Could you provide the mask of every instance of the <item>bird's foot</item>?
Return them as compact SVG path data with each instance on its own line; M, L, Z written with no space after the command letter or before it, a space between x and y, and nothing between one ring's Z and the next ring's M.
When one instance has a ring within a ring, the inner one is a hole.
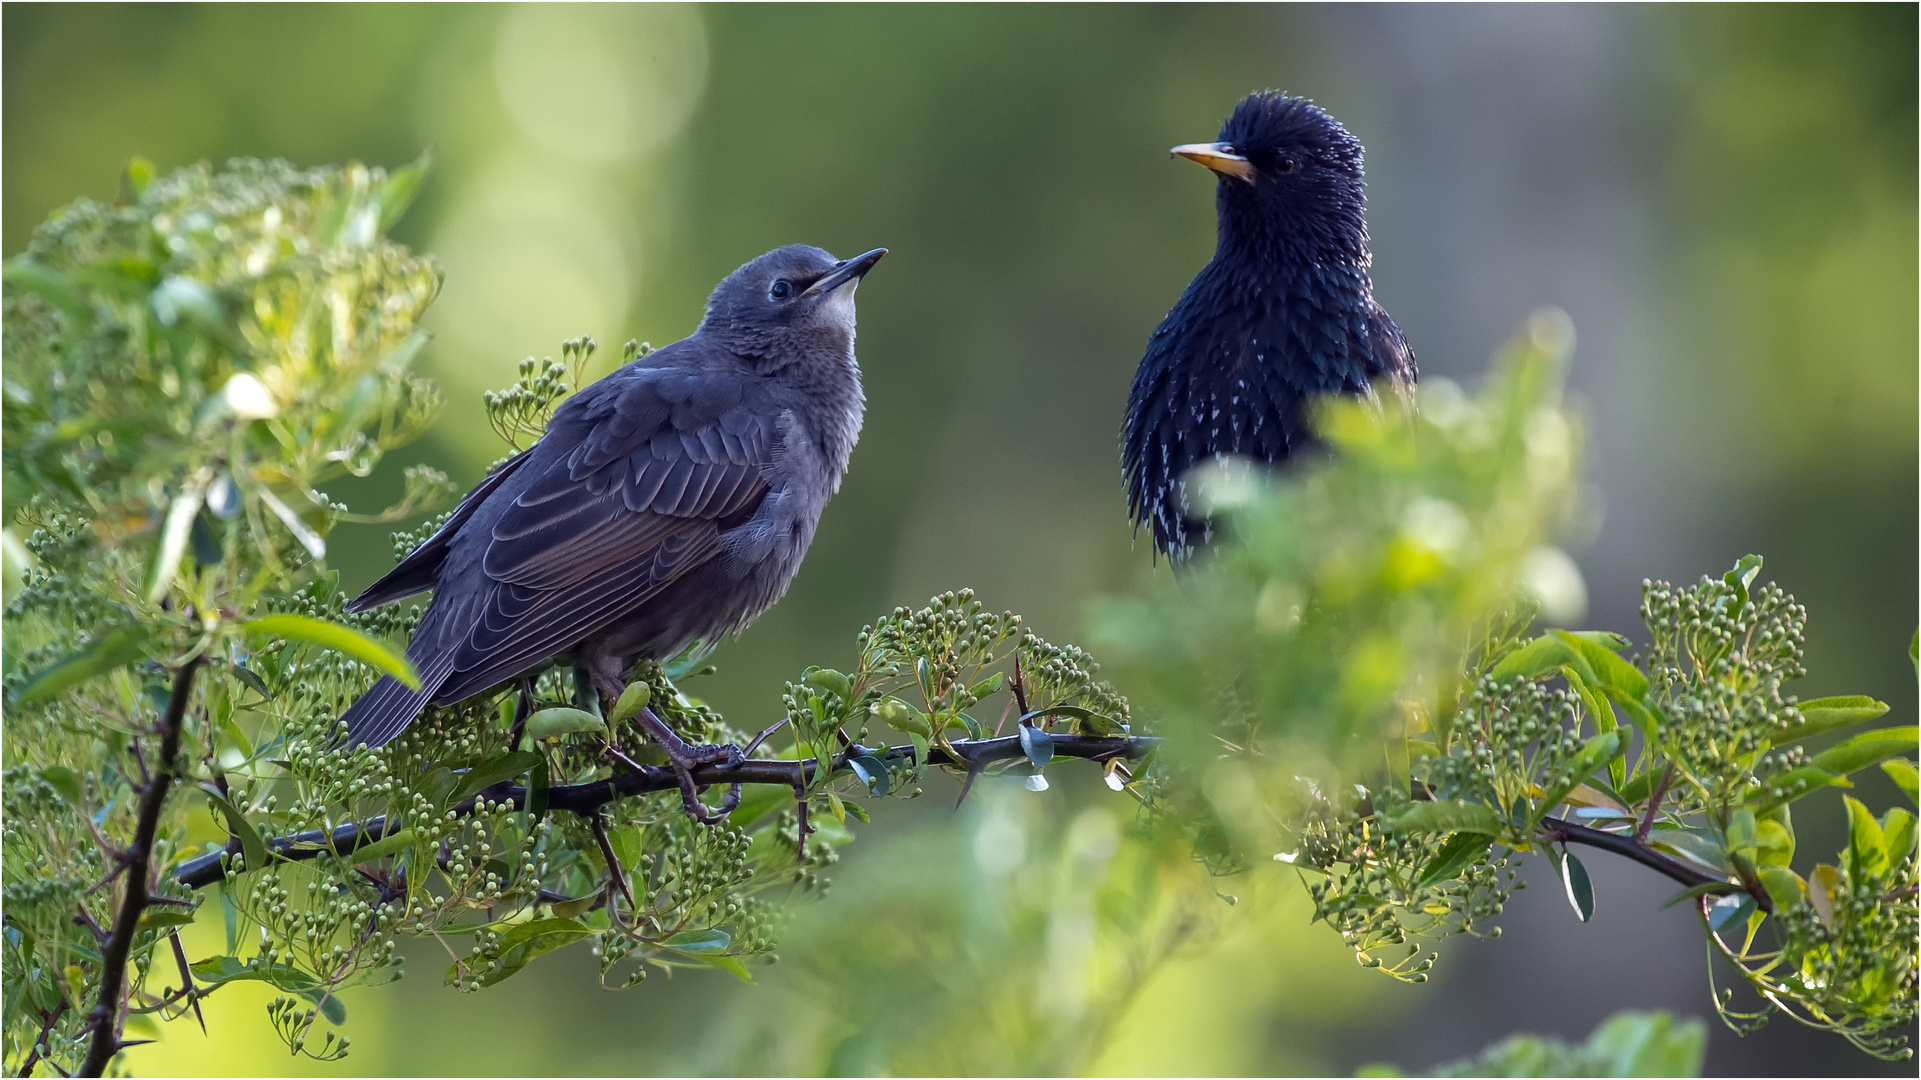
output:
M684 809L693 819L703 824L711 825L723 822L740 803L742 785L734 782L719 807L710 807L699 799L701 787L692 779L694 770L705 767L717 767L725 771L737 768L746 758L740 747L730 744L697 746L689 743L674 732L649 709L643 709L638 717L641 726L666 752L682 793Z

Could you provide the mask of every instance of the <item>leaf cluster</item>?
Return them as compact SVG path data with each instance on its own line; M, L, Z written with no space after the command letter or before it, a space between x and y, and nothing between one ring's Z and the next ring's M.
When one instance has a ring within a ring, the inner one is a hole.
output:
M1849 797L1850 845L1835 862L1797 861L1792 805L1878 764L1913 792L1915 727L1850 732L1887 708L1859 695L1799 702L1785 686L1801 674L1806 612L1776 584L1760 582L1758 556L1687 588L1649 581L1643 588L1644 651L1612 632L1530 628L1554 602L1555 540L1577 525L1576 418L1559 401L1566 340L1542 317L1503 355L1478 393L1424 385L1418 417L1364 403L1331 405L1321 420L1335 453L1302 474L1273 481L1220 470L1199 486L1226 524L1227 542L1174 589L1108 604L1097 627L1141 711L1164 732L1166 767L1148 793L1153 811L1187 832L1198 856L1223 873L1280 861L1301 873L1321 919L1342 935L1363 965L1421 982L1437 956L1422 944L1460 932L1491 935L1527 856L1550 859L1579 919L1591 917L1596 896L1576 848L1600 848L1673 879L1697 911L1711 948L1733 962L1762 1005L1745 1013L1724 993L1715 1002L1730 1025L1750 1027L1777 1011L1843 1035L1871 1054L1901 1056L1916 1002L1915 816L1901 806L1876 814Z

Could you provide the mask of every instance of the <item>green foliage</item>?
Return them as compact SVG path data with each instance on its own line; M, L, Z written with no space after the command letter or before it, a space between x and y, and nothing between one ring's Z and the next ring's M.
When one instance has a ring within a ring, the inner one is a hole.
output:
M1428 1075L1441 1077L1699 1077L1706 1049L1706 1026L1699 1020L1676 1021L1669 1013L1625 1011L1606 1019L1583 1044L1571 1046L1557 1039L1528 1035L1515 1035L1485 1049L1475 1057L1439 1067ZM1359 1076L1387 1077L1407 1075L1389 1067L1375 1066L1360 1070Z
M342 990L397 979L402 935L463 944L443 978L468 992L499 984L550 951L586 942L608 987L630 987L651 969L712 968L752 981L799 898L816 894L871 798L917 796L930 766L982 790L962 852L916 852L963 876L877 885L858 927L812 927L796 944L812 982L749 1057L777 1070L1070 1071L1090 1064L1149 971L1227 910L1188 859L1219 875L1292 864L1325 920L1369 967L1424 982L1442 936L1490 934L1528 856L1551 858L1580 920L1597 902L1577 845L1622 854L1683 884L1708 939L1764 1001L1759 1013L1715 1004L1739 1028L1780 1010L1892 1057L1916 1011L1915 815L1846 800L1850 842L1835 861L1797 869L1791 805L1877 764L1913 798L1915 727L1852 731L1887 710L1865 696L1798 702L1782 688L1801 673L1806 614L1748 558L1718 580L1644 587L1645 651L1612 633L1529 628L1576 614L1579 577L1555 543L1579 526L1578 417L1559 400L1569 336L1562 318L1538 316L1473 395L1438 379L1420 390L1419 411L1342 400L1321 406L1330 454L1280 480L1222 467L1200 483L1228 538L1182 577L1101 605L1095 623L1141 707L1098 680L1087 652L1046 642L962 589L863 629L848 671L808 667L782 696L787 748L717 828L699 825L647 778L665 759L639 726L645 708L693 743L748 741L678 685L703 652L638 667L613 703L563 663L423 717L385 749L340 750L338 716L382 672L412 677L398 646L420 617L417 605L349 616L324 552L335 523L398 520L449 493L446 479L416 470L396 507L356 517L320 489L423 430L438 397L407 371L438 272L381 237L420 182L419 164L399 173L242 162L152 180L135 167L121 205L78 204L51 220L6 272L5 1020L7 1062L78 1066L101 998L116 1047L119 1009L174 1021L229 982L273 985L268 1021L293 1050L331 1061L348 1053ZM1008 798L1009 779L1038 792L1057 756L1089 756L1143 808L1136 828L1097 805L1066 819ZM592 357L585 337L486 403L509 445L536 438ZM157 896L129 901L122 868L150 809ZM212 903L227 933L222 953L187 959L172 935ZM1558 1050L1516 1042L1513 1068L1556 1068ZM394 538L400 554L429 536L436 522Z
M1914 816L1898 807L1877 818L1851 799L1852 841L1840 861L1797 874L1791 804L1883 761L1897 777L1913 769L1914 726L1863 732L1818 752L1802 744L1876 719L1887 707L1863 696L1798 703L1782 686L1801 675L1805 613L1778 585L1758 583L1758 556L1689 589L1648 582L1641 611L1651 644L1637 657L1627 639L1608 632L1526 631L1538 613L1556 607L1553 540L1572 525L1577 422L1558 401L1566 339L1553 320L1538 317L1472 398L1444 383L1422 386L1419 414L1336 402L1322 416L1334 457L1297 477L1265 481L1218 471L1201 488L1229 521L1231 541L1177 585L1105 606L1097 624L1141 712L1165 733L1164 765L1147 786L1154 811L1188 831L1199 856L1224 873L1278 860L1302 874L1319 918L1338 931L1363 965L1421 982L1438 955L1423 944L1456 933L1486 933L1519 882L1517 861L1533 854L1552 859L1579 920L1591 917L1597 899L1575 845L1624 854L1686 886L1712 948L1734 963L1763 1002L1759 1012L1741 1012L1726 993L1715 1001L1725 1020L1744 1031L1779 1009L1881 1056L1905 1057L1903 1031L1916 1017Z
M398 979L401 936L466 944L443 978L467 992L499 984L548 952L585 941L598 957L601 984L624 989L653 969L713 968L747 980L770 954L789 899L817 894L864 796L912 795L935 747L965 776L1019 767L1040 785L1041 754L985 756L969 744L988 732L968 711L1001 693L1032 748L1059 732L1125 732L1127 708L1078 649L1049 645L959 592L862 632L854 677L811 667L786 696L798 758L790 791L762 787L716 828L690 821L675 790L618 796L606 783L665 764L639 725L643 707L694 743L744 742L722 717L674 686L699 655L637 667L621 700L604 704L565 664L423 716L387 748L342 750L338 717L381 673L415 679L399 645L420 618L418 605L350 615L324 553L336 522L398 520L448 494L446 478L411 469L405 499L382 513L355 516L320 490L333 477L368 474L383 453L425 429L439 397L406 371L425 339L414 324L439 287L438 271L382 238L419 185L424 162L394 174L243 161L150 181L137 162L122 205L76 204L50 221L5 273L5 447L9 589L6 612L5 1053L12 1071L43 1061L72 1073L96 1039L90 1013L104 1000L106 1048L119 1049L120 1012L177 1021L226 984L263 981L277 990L267 1021L294 1052L332 1061L348 1054L345 1019L342 990ZM487 398L489 416L511 446L538 436L564 396L576 389L595 346L585 337L564 343L562 364L523 364L520 384ZM143 908L119 872L150 810L157 894ZM209 905L226 928L223 952L189 961L172 935ZM910 733L910 748L860 748L875 714ZM394 537L398 555L430 536L439 521ZM114 945L129 945L125 980L112 978ZM122 912L139 919L132 938L111 931ZM170 762L155 753L172 738L184 749Z
M202 165L156 180L143 162L130 167L119 204L81 201L53 216L5 271L4 463L8 546L30 556L6 608L6 1055L16 1066L31 1055L70 1069L80 1057L119 891L115 878L152 778L207 780L219 803L258 815L290 753L280 722L311 728L264 694L266 678L313 673L310 695L365 682L367 669L335 652L248 637L247 618L288 607L301 582L316 582L327 533L346 510L319 490L330 478L370 472L383 453L423 430L438 404L437 393L407 370L425 339L415 321L440 288L438 269L382 237L416 190L424 161L392 175L358 166L300 171L280 162L237 161L219 173ZM201 899L163 876L132 948L127 1003L132 1012L172 1018L191 1008L167 941ZM317 994L387 964L390 941L327 951L356 937L338 897L312 900L329 913L298 936L305 956L330 966L276 984ZM195 787L173 784L154 849L161 866L184 854ZM181 718L182 761L160 760L156 737L177 681L192 680L199 667L194 705ZM362 656L394 625L362 624L360 632L308 626ZM408 502L416 504L446 487L445 478L414 472Z
M1103 800L1077 806L1030 794L1010 780L982 780L957 826L920 833L915 844L891 843L886 859L845 880L835 910L813 909L798 916L784 948L783 979L765 987L774 1000L746 1000L720 1020L729 1034L689 1063L703 1071L741 1075L1081 1075L1108 1048L1135 993L1162 962L1218 925L1231 909L1214 898L1177 846L1156 844Z

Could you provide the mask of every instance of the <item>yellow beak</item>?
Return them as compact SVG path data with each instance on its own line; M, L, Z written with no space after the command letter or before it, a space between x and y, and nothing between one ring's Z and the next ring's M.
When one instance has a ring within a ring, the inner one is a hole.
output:
M1244 182L1254 183L1254 168L1247 158L1235 152L1228 143L1198 143L1179 145L1171 148L1170 154L1185 157L1198 163L1223 176L1231 176Z

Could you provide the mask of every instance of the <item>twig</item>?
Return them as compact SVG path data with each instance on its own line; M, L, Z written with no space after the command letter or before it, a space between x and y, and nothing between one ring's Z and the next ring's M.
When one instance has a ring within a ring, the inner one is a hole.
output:
M52 1030L69 1006L64 995L52 1011L43 1011L43 1025L29 1054L22 1065L19 1074L23 1078L30 1077L41 1057L41 1051Z
M207 1033L204 1018L195 989L192 973L177 930L169 935L173 951L183 983L183 989L188 995L197 1020L203 1031L203 1036Z
M1580 844L1608 851L1635 861L1689 888L1705 887L1708 893L1749 893L1764 910L1773 911L1772 901L1765 893L1670 858L1644 845L1633 837L1600 831L1554 817L1546 817L1541 821L1542 839L1563 844Z
M128 852L125 894L110 937L102 951L99 997L88 1020L94 1037L79 1074L91 1077L101 1076L122 1045L118 1023L129 957L141 915L147 905L149 874L161 811L174 778L173 771L179 752L184 715L191 699L195 676L205 657L197 653L177 670L167 711L161 722L159 756L143 792L134 839Z
M638 917L638 905L619 858L613 847L602 815L594 814L589 818L591 829L610 872L610 883L626 896L631 910ZM610 907L610 914L618 918L618 912Z
M92 932L98 944L104 944L110 936L98 923L82 902L75 906L77 913L73 920L75 924L83 926Z
M623 797L679 789L679 781L672 768L635 763L605 780L548 788L548 808L584 817ZM330 831L314 830L266 841L269 856L286 861L306 861L324 853L343 857L386 836L389 820L383 815L361 822L344 824ZM813 760L748 759L731 768L713 764L692 770L693 781L700 785L746 783L775 784L804 791L820 762ZM1054 757L1096 760L1120 756L1135 760L1149 755L1159 743L1158 738L1054 735ZM952 752L937 746L929 749L927 763L965 768L1024 757L1018 735L994 739L956 742ZM198 889L227 879L223 858L231 853L222 850L187 861L175 869L176 883ZM481 798L527 806L528 788L504 781L451 808L456 817L472 815ZM916 751L910 744L872 751L857 744L830 761L835 773L844 767L848 758L871 754L890 760L913 760Z
M788 723L788 719L784 717L758 732L742 751L743 756L750 755L767 739Z

